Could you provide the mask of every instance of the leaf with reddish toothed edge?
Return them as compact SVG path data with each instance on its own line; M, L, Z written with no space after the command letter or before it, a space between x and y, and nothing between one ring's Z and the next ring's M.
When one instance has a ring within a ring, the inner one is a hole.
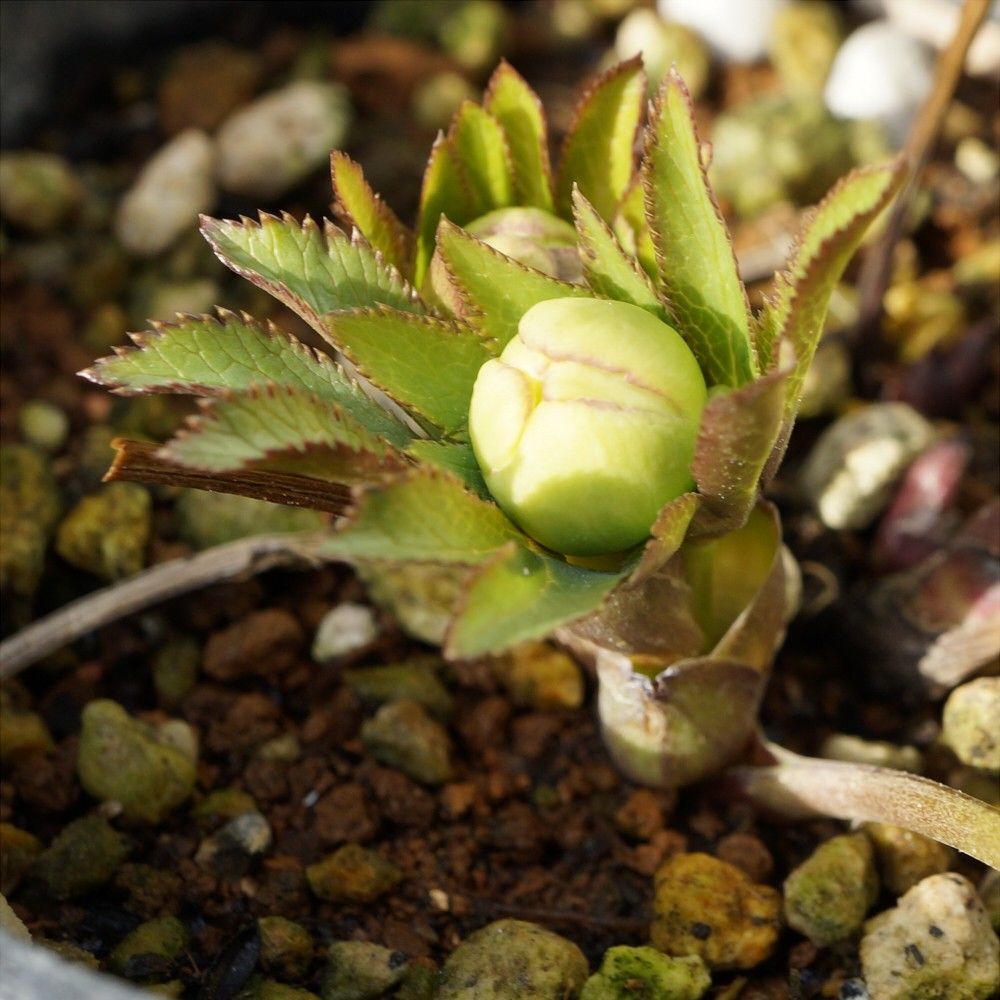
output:
M318 332L323 333L322 315L337 310L382 305L419 314L428 311L420 299L395 269L390 266L356 233L350 237L327 220L322 230L309 216L301 224L287 214L280 218L262 213L259 223L249 219L233 222L202 217L202 232L221 261L229 268L263 289L293 310Z
M100 360L80 375L123 395L150 393L187 393L212 397L270 383L290 389L297 389L337 405L370 432L402 447L412 436L404 426L370 398L332 360L269 323L265 325L246 316L219 309L219 319L208 315L180 317L177 323L154 323L150 331L130 335L135 348L116 348L116 355Z
M416 439L406 448L406 453L416 459L418 463L429 465L452 474L458 478L466 488L480 497L488 500L492 499L470 444L463 442L451 442Z
M646 215L645 197L641 174L636 174L615 213L612 226L616 237L627 252L636 258L646 275L654 281L658 281L658 268L655 248L653 244Z
M794 353L794 367L788 382L783 425L768 467L769 474L775 471L784 453L800 401L803 383L821 335L831 294L869 227L891 201L905 178L905 162L899 159L886 166L856 170L840 180L813 210L797 241L797 246L787 269L778 275L775 294L756 327L762 363L771 369L782 363L781 353L786 348Z
M270 386L252 388L245 393L202 403L202 413L188 420L188 425L158 451L160 457L186 467L215 472L253 468L274 470L339 483L368 482L408 467L407 459L387 442L365 430L336 405L294 389Z
M468 658L503 651L518 643L547 636L559 627L595 610L623 577L623 573L604 573L573 566L556 558L511 544L472 578L448 633L445 649L449 657Z
M626 192L634 171L634 146L647 91L641 58L635 57L608 70L588 87L577 106L573 122L562 147L556 190L556 213L568 220L572 219L572 191L575 183L603 218L610 220Z
M468 326L428 316L417 316L382 307L378 309L332 313L325 317L326 325L325 336L346 355L364 377L418 417L449 435L462 431L467 423L473 385L480 367L491 355L481 338Z
M574 187L573 196L574 215L578 238L579 253L588 285L596 294L612 299L628 302L645 309L669 325L673 323L668 311L649 279L635 258L626 253L609 227L578 188Z
M364 178L362 167L342 151L334 151L331 155L331 175L335 195L334 212L350 226L359 230L371 247L381 253L384 260L406 277L411 273L413 249L413 234L399 219L379 195L375 193Z
M698 536L723 534L741 527L755 504L759 492L761 475L780 429L784 411L789 370L771 373L738 389L711 394L703 411L692 463L692 472L702 503L691 526Z
M428 271L435 247L435 238L441 216L446 216L460 225L473 221L476 217L470 194L466 189L458 170L452 144L443 133L439 133L433 145L423 177L420 200L417 239L414 267L414 282L417 288L423 290Z
M470 194L475 217L512 205L515 201L511 155L503 129L494 117L474 102L467 100L458 108L449 130L449 140L454 151L456 166Z
M349 560L408 561L476 565L487 561L499 550L523 537L495 504L470 494L458 479L441 471L425 468L410 471L386 484L355 489L352 506L344 521L322 549L324 556Z
M685 338L701 365L709 385L740 386L754 379L758 369L749 333L749 305L738 271L732 243L705 174L688 91L674 69L666 76L657 96L648 128L643 168L647 219L656 253L660 286L677 323L678 332Z
M671 501L661 509L651 529L651 538L645 545L639 563L628 580L628 587L638 586L662 569L682 545L689 526L697 511L700 500L697 493L685 493Z
M493 343L494 352L498 354L517 333L519 321L528 309L539 302L560 298L589 296L587 289L557 279L519 263L488 246L444 218L438 229L438 261L443 264L443 273L454 295L452 303L462 319Z
M506 137L511 159L515 192L519 204L536 207L548 211L553 209L552 181L548 147L548 135L544 109L538 96L510 64L503 60L490 78L484 95L483 106L500 124Z

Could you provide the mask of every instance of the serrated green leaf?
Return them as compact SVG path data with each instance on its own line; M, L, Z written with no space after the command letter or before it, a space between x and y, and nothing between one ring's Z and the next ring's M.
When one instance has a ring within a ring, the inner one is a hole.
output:
M407 453L420 463L430 465L450 473L457 477L467 489L486 499L492 499L471 446L465 442L450 442L421 439L414 439L407 448Z
M321 315L336 310L383 305L414 313L426 313L424 305L395 269L385 264L359 236L350 237L326 220L323 230L309 217L301 224L287 214L282 219L262 213L259 223L246 219L236 222L203 218L202 233L225 265L271 294L294 311L318 331L322 332Z
M613 227L616 236L626 251L636 257L644 272L655 281L659 278L655 250L650 233L646 212L644 189L641 176L636 175L633 180L615 215Z
M634 169L634 144L646 95L646 80L640 59L636 57L612 68L596 80L587 90L578 104L574 120L562 148L556 193L556 209L566 219L572 219L572 191L575 183L604 219L610 219L628 188Z
M160 450L160 457L190 468L219 472L263 468L307 476L331 482L369 482L406 467L405 458L387 442L370 433L333 404L296 389L270 386L253 388L240 395L211 401L190 423Z
M301 391L339 406L365 429L402 447L412 437L406 428L364 393L337 364L271 324L263 325L247 316L221 310L219 320L209 315L184 317L177 323L154 323L151 331L129 335L137 347L116 349L116 355L102 359L81 375L122 395L159 392L184 393L212 396L269 384Z
M640 561L631 575L628 582L630 587L638 586L646 581L665 566L682 545L688 528L697 510L700 500L696 493L686 493L676 498L661 509L651 529L651 537L644 547Z
M622 578L622 573L605 573L572 566L557 559L513 546L511 551L501 554L473 578L464 602L450 629L446 644L446 654L451 657L468 658L499 652L521 642L544 637L559 627L595 610Z
M736 390L718 392L711 396L703 412L692 465L692 473L702 500L692 528L700 534L721 534L741 528L756 503L762 472L778 435L783 417L789 371L771 373Z
M324 547L324 555L346 559L461 563L473 566L486 561L499 549L522 536L496 505L470 494L456 478L444 473L425 469L411 472L393 482L359 491L355 497L355 504L343 525Z
M611 299L628 302L645 309L666 323L671 325L672 319L648 278L636 260L625 252L607 224L579 190L575 188L573 198L575 222L579 238L578 247L588 285L598 294Z
M537 95L509 63L502 61L492 76L486 89L483 104L484 108L501 126L505 135L512 163L514 187L518 204L537 207L551 212L553 206L547 129L543 106Z
M470 194L474 218L496 209L510 206L515 202L511 156L503 129L493 116L471 101L464 101L457 112L449 133L457 167Z
M496 354L516 335L520 319L529 308L541 301L569 297L588 297L588 291L580 286L564 282L521 264L496 251L449 221L443 219L438 232L438 251L448 280L453 289L460 317L492 342Z
M409 275L412 264L413 235L383 200L366 182L361 166L340 150L331 154L331 176L336 199L335 212L350 226L357 228L371 247L380 252L384 260L404 275Z
M416 253L414 267L414 284L422 290L435 246L435 237L440 219L445 216L460 225L472 221L476 216L468 193L458 170L452 145L444 135L439 133L433 145L424 174L421 192Z
M657 258L660 286L683 335L698 359L710 385L739 386L753 379L757 370L749 333L749 306L738 273L732 243L706 178L689 96L681 78L671 69L660 90L648 130L643 169L648 222Z
M775 465L783 453L800 401L803 382L822 332L831 294L871 223L894 197L906 174L902 160L887 166L857 170L841 179L815 209L803 233L789 268L778 277L775 303L767 309L757 328L763 352L772 366L778 364L782 345L787 344L794 356L794 368L788 381L783 425L776 451Z
M416 415L451 435L466 426L473 384L481 366L492 355L478 336L470 327L438 319L381 308L329 314L326 318L326 334L356 366L362 375Z

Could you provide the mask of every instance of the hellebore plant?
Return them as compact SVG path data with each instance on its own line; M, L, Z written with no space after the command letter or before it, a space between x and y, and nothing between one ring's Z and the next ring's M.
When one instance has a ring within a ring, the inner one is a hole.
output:
M341 152L331 156L336 214L346 227L262 215L259 222L204 220L203 231L221 261L297 312L337 353L315 353L276 327L228 312L158 325L83 374L123 394L174 392L206 397L202 413L161 449L123 440L109 477L174 482L308 506L342 515L320 554L375 569L409 566L453 572L461 590L444 644L449 657L475 657L553 634L597 665L600 715L609 750L630 777L661 786L695 781L731 763L752 740L760 697L795 597L776 512L759 494L782 458L832 290L869 225L892 198L904 175L900 164L850 174L816 208L766 309L752 316L726 229L709 186L687 91L675 72L666 78L650 111L639 169L633 163L647 89L640 63L635 59L605 73L583 96L553 175L545 118L538 98L510 65L499 66L480 106L466 101L430 151L415 232L408 229L366 184L360 167ZM932 819L920 827L982 857L997 857L989 816L963 800L972 830L962 837ZM743 782L779 805L783 794L759 774ZM893 819L900 811L878 809L869 818ZM858 816L859 809L843 804L835 815Z

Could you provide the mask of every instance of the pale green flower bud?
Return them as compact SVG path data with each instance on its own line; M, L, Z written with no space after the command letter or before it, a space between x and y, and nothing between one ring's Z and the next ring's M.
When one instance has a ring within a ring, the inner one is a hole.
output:
M576 283L582 279L582 268L576 244L576 232L573 226L548 212L534 207L522 206L495 210L464 226L468 232L496 250L522 263L559 279Z
M481 367L473 392L470 413L470 439L487 483L498 504L525 532L549 548L568 555L589 556L625 550L646 538L661 506L693 487L690 466L707 391L696 359L677 332L641 308L622 302L566 297L536 304L522 316L518 332L499 357Z

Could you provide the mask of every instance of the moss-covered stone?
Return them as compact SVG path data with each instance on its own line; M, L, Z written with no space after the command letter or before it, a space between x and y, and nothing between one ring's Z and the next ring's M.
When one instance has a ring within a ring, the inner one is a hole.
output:
M84 789L98 800L120 802L126 818L156 823L189 798L195 787L197 752L192 752L190 742L195 736L186 723L175 722L155 727L134 719L118 704L109 700L97 700L88 704L83 711L77 770Z
M126 906L130 911L145 919L163 916L174 915L179 908L184 890L184 884L179 873L169 868L161 868L141 863L126 863L120 867L114 878L114 887L125 894L127 899Z
M344 845L322 860L306 868L306 878L314 895L329 902L370 902L389 891L401 880L402 874L397 867L374 852L352 843Z
M133 483L115 482L101 487L99 491L83 498L62 521L57 529L56 550L66 561L107 581L113 581L136 573L144 567L145 553L151 530L151 503L149 491Z
M609 949L604 955L600 970L588 979L579 1000L699 1000L711 985L711 978L703 960L699 956L669 957L651 947L632 947L620 946Z
M44 567L45 550L52 530L59 516L60 502L54 478L44 457L28 446L8 445L0 448L0 591L28 601L33 598Z
M234 1000L319 1000L317 994L305 989L284 984L275 980L258 976L254 976L236 996Z
M415 658L398 663L344 670L343 679L366 708L374 708L392 700L405 699L418 703L432 715L442 721L446 720L452 710L453 698L439 678L440 659L428 656Z
M279 916L268 916L257 919L261 945L259 962L263 970L282 979L299 980L306 976L313 957L313 940L308 931L300 924Z
M42 850L42 842L32 834L6 822L0 822L0 893L10 894L16 887Z
M435 970L424 965L411 964L408 968L398 989L395 994L395 1000L434 1000L438 981L438 974Z
M188 944L188 932L180 920L172 915L143 922L132 931L118 944L109 957L109 967L118 974L137 981L160 982L169 977L169 973L163 970L171 969L175 960L182 955ZM162 962L150 961L150 956L166 960Z
M46 753L54 749L55 744L47 726L40 716L26 707L28 700L27 695L20 699L9 688L1 688L0 693L0 759L5 761L20 754L35 751Z
M582 704L584 693L583 677L580 667L569 655L545 643L527 643L516 646L508 653L493 660L493 671L515 704L541 711L559 708L577 708Z
M402 699L382 706L373 718L366 720L362 727L361 736L366 751L379 762L398 769L418 781L433 785L447 781L452 773L450 740L444 727L429 716L419 703Z
M328 949L327 960L320 991L321 1000L374 1000L399 983L406 971L408 963L405 954L372 943L356 941L334 941Z
M453 566L435 566L415 564L381 565L360 566L356 571L366 585L372 600L392 613L406 632L419 640L434 645L441 645L457 604L465 589L468 572Z
M699 955L711 969L749 969L764 961L774 950L782 924L780 895L772 887L752 882L744 872L733 865L702 853L682 853L672 857L657 870L654 877L654 917L650 932L652 945L667 954L677 956Z
M833 5L822 0L809 0L809 2L797 2L777 10L772 24L769 52L772 62L788 93L821 94L834 59L843 37L840 19Z
M535 924L517 920L501 920L490 924L469 936L453 951L442 968L436 1000L519 1000L530 997L540 1000L563 1000L577 996L588 975L588 963L579 948L565 938Z
M63 410L53 404L37 398L26 403L18 412L18 425L23 439L30 445L48 453L58 452L65 442L69 431L69 419Z
M871 841L864 834L856 833L835 837L823 843L800 865L790 873L784 884L785 913L788 924L821 947L843 940L860 930L866 914L878 895L879 887Z
M83 191L79 181L67 161L54 154L26 150L4 153L0 158L0 214L8 221L34 234L46 234L57 230L69 219L80 203Z
M124 837L112 828L102 816L87 816L69 823L38 858L33 872L46 886L51 894L57 898L74 898L102 885L111 879L128 853L128 847Z
M253 797L244 790L236 788L226 788L212 791L194 806L191 811L192 817L203 820L231 819L244 813L257 811L257 804Z

